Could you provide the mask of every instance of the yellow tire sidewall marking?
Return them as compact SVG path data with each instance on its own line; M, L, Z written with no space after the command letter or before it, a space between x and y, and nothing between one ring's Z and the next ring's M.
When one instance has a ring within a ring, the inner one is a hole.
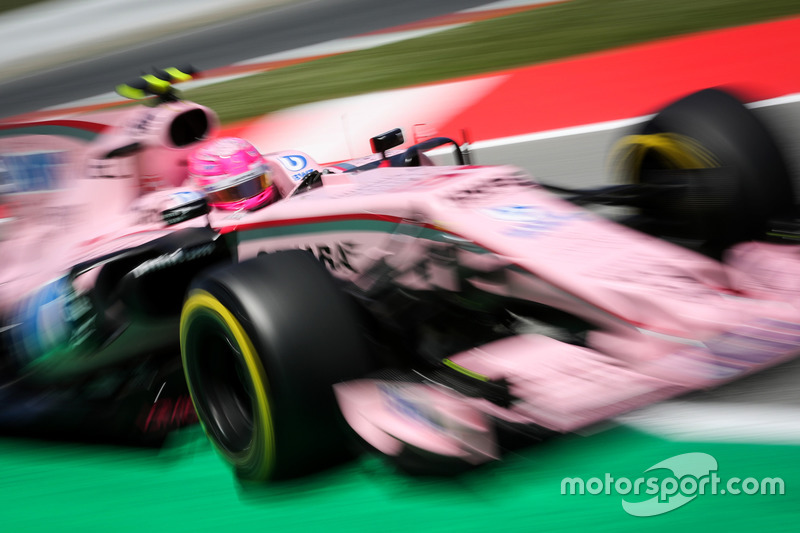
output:
M253 463L253 454L264 454L263 461L257 459L254 463L259 464L259 469L247 476L257 479L264 479L268 478L274 466L275 456L275 437L269 402L266 373L249 336L234 315L217 299L208 292L201 290L193 290L189 295L183 307L180 324L180 336L181 354L185 373L193 402L195 402L193 386L186 371L186 338L188 326L195 317L204 314L209 314L218 319L233 336L230 340L235 343L245 363L254 391L254 432L253 441L244 454L232 454L220 448L203 425L204 430L220 453L237 463ZM196 412L200 412L195 404Z
M615 171L624 175L630 175L631 181L635 183L639 181L638 171L646 154L651 151L657 153L670 163L673 168L684 169L712 168L719 167L720 163L713 154L697 141L688 136L672 133L628 135L617 141L611 150L609 159L615 167Z

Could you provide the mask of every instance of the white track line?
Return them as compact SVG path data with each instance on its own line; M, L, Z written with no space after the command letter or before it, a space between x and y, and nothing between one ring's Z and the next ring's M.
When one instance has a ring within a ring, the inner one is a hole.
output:
M234 66L246 65L305 58L323 55L344 53L368 49L438 33L447 30L472 24L468 22L414 30L391 32L337 39L291 50L256 57L235 63ZM121 98L115 92L107 92L102 94L67 103L43 108L44 111L49 111L116 102ZM458 12L460 13L489 11L497 9L552 3L552 0L502 0ZM235 76L201 80L185 83L181 86L185 90L226 81L255 74L248 73ZM242 2L246 0L236 0Z
M459 11L459 13L469 13L486 11L518 7L535 5L550 4L554 3L554 0L499 0L501 1L494 2L480 6ZM570 0L560 0L562 3Z
M726 442L789 445L800 445L800 408L794 406L770 404L691 402L670 401L647 407L615 419L615 421L647 433L677 441L704 442Z
M344 53L368 49L434 34L457 27L464 26L470 23L461 23L422 29L375 34L337 39L300 48L257 57L236 63L234 65L246 65L319 56L323 55Z
M637 117L577 126L506 137L474 142L470 146L475 149L493 148L557 138L614 130L627 127L647 121L655 115L648 115ZM776 106L800 102L800 93L796 93L746 104L748 108L756 109Z

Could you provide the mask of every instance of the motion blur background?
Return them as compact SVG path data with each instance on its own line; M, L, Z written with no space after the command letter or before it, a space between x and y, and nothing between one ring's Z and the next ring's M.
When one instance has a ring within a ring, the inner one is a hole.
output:
M712 392L701 393L612 422L582 435L570 435L512 453L506 460L454 479L412 478L397 473L380 458L371 456L309 478L268 486L239 485L196 427L176 433L164 449L148 450L0 438L0 520L7 531L114 529L119 531L239 529L385 531L577 530L636 531L646 527L658 530L792 530L800 500L798 377L800 364L792 363ZM487 2L464 0L377 2L367 0L177 1L85 0L21 1L0 3L0 116L9 122L22 113L68 113L70 109L117 104L109 89L149 69L190 63L206 72L204 79L186 85L186 97L215 108L226 126L233 128L270 113L310 103L556 61L639 43L759 22L794 19L800 12L797 0L570 0L563 2ZM706 495L671 513L646 519L625 515L618 495L562 496L561 481L566 477L641 476L648 467L668 457L689 452L705 452L718 459L721 477L780 477L786 481L786 495ZM605 179L604 156L626 125L610 125L549 134L532 128L524 142L487 143L478 155L481 163L514 161L546 180L578 185ZM800 85L770 88L769 96L784 99L762 107L797 169L796 128L798 119L794 96ZM682 73L646 61L627 71L594 72L572 94L592 103L595 88L612 80L620 88L654 72L667 84ZM774 48L767 59L790 73L797 71L798 47ZM756 43L740 42L736 48L715 51L716 61L733 63ZM654 101L612 119L635 119L665 103ZM621 101L643 96L618 93ZM507 102L508 114L522 103ZM689 62L700 71L714 68Z

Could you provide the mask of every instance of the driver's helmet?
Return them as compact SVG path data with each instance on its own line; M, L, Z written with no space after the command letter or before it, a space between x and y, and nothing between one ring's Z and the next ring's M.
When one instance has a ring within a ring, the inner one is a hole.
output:
M258 209L278 199L278 193L272 183L269 168L262 156L254 146L244 139L233 137L222 137L214 140L193 151L188 158L188 169L189 177L193 185L204 192L211 206L227 210Z

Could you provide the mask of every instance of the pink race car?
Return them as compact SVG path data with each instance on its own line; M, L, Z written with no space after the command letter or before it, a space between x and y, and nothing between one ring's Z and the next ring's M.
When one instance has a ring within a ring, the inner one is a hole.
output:
M0 307L6 375L35 389L93 381L117 368L129 373L147 356L180 354L188 390L207 437L242 478L262 480L298 475L349 457L365 443L411 470L438 471L463 468L501 458L507 441L568 432L689 390L712 387L800 355L800 249L794 243L793 194L787 167L766 128L734 96L714 88L689 95L659 112L638 134L621 139L613 155L627 184L575 192L540 184L518 167L469 165L467 150L450 139L435 138L403 150L399 129L373 138L374 155L352 162L322 167L306 153L291 151L263 155L274 196L265 208L218 209L219 188L186 188L188 154L216 133L216 117L209 109L177 99L168 81L150 80L132 89L158 94L153 105L87 117L81 121L15 125L14 136L0 139L0 151L17 193L6 194ZM452 144L458 165L434 166L425 151ZM583 207L588 204L630 206L632 214L610 219ZM159 401L158 379L145 388Z

